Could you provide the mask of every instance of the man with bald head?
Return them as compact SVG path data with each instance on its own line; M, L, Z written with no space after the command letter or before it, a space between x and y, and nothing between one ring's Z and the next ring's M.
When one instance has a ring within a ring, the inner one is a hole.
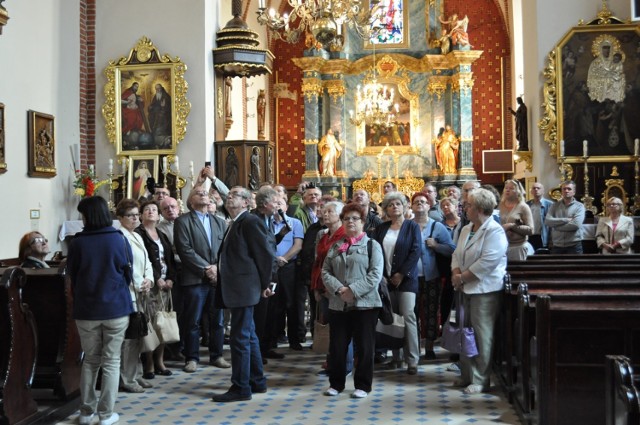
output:
M370 207L370 195L366 190L362 189L358 189L353 192L352 201L353 202L365 208L368 213L364 227L364 231L370 236L381 223L382 225L382 221L379 216L372 211Z
M553 201L543 198L544 188L543 184L539 182L535 182L531 187L530 191L532 196L531 200L527 201L532 213L534 226L533 230L533 234L529 236L529 241L535 250L548 247L548 243L549 227L544 224L546 216L553 203Z

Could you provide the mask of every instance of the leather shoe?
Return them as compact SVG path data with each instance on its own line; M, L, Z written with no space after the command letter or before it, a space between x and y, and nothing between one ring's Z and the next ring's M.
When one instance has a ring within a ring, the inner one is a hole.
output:
M267 388L266 384L264 387L257 387L256 385L252 384L251 385L251 389L252 393L256 394L260 393L261 394L266 393L268 388Z
M136 385L121 385L119 390L129 393L144 393L145 391L146 390L139 385L135 384Z
M277 352L273 350L268 350L263 356L263 358L272 359L284 359L285 357L285 355Z
M161 370L157 369L155 372L156 375L163 376L170 376L172 375L172 371L168 369Z
M231 366L231 364L226 361L223 357L218 357L218 358L212 361L210 361L210 365L213 366L220 368L230 368Z
M188 373L192 373L196 372L197 368L197 362L193 360L189 360L185 365L183 369L184 372Z
M302 351L303 349L302 345L299 343L291 343L290 345L290 349L297 351Z
M141 378L137 379L137 383L143 388L152 388L153 386L153 385L144 379L139 379Z
M243 395L237 392L234 392L230 390L225 393L213 395L212 400L216 402L226 403L228 402L247 401L252 399L252 395Z
M145 379L154 379L155 377L155 373L153 372L144 372L143 376L141 376Z
M385 363L387 359L387 355L383 353L376 353L374 359L374 363L379 364Z

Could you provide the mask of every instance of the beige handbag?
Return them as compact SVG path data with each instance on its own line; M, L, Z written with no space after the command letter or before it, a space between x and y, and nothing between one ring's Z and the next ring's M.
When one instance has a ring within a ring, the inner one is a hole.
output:
M168 311L165 307L162 294L158 294L161 301L162 309L156 312L154 319L153 327L162 342L166 344L174 343L180 341L180 336L176 313L173 309L171 291L168 292L169 301L169 306Z
M148 333L142 339L142 352L144 353L153 351L159 346L161 342L157 332L151 324L152 323L148 323ZM148 309L149 299L148 295L145 295L145 308L146 306L145 313Z
M316 314L316 319L314 324L313 343L313 351L318 354L327 354L329 350L330 334L330 327L329 323L324 324L321 322L319 302L318 304Z

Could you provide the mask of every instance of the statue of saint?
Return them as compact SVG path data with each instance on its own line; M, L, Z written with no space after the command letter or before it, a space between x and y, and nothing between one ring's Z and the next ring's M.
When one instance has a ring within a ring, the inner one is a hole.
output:
M435 141L436 147L436 162L445 175L455 175L457 172L457 168L459 145L459 139L449 125L446 125L446 128L441 128L437 138Z
M337 159L338 159L343 148L333 134L333 130L329 129L326 135L322 137L322 138L318 144L318 151L321 156L320 169L321 176L335 176Z
M444 25L450 25L450 28L448 32L451 40L451 45L453 46L457 45L462 46L466 46L470 45L469 41L469 37L467 31L469 20L468 16L464 15L466 16L462 19L458 19L458 14L453 14L449 19L445 21L441 15L439 18L440 22Z
M258 93L257 100L257 116L258 138L260 140L265 140L265 115L266 103L265 90L261 89Z
M523 101L521 97L517 97L518 108L515 111L511 108L509 108L510 111L515 118L516 132L516 138L518 141L518 151L529 151L528 138L528 127L527 108Z
M249 183L248 185L250 190L257 190L259 187L261 182L260 161L260 149L257 145L252 148L252 153L250 159L250 166Z
M593 100L599 102L603 102L607 99L617 102L624 102L626 81L623 67L624 57L623 53L617 50L616 38L611 37L611 39L606 38L603 40L596 39L592 46L592 54L595 56L588 69L587 81L587 85L589 89L589 97Z
M237 186L239 184L238 179L238 171L239 165L238 158L235 151L235 147L227 147L227 155L225 161L225 176L224 183L229 187Z

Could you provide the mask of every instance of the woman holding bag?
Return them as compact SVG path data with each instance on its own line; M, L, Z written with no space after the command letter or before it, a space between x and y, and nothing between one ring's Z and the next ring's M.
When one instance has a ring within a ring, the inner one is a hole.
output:
M176 272L174 258L171 244L165 234L158 231L156 227L159 221L159 204L155 201L147 201L142 203L140 207L141 214L141 225L134 230L142 237L153 271L153 279L155 283L149 294L149 301L153 304L152 311L163 311L170 302L170 297ZM144 379L153 379L156 375L169 376L173 374L164 364L164 352L165 344L161 341L160 345L152 352L145 353ZM154 322L154 317L150 317L151 321Z
M132 199L122 199L116 207L116 215L121 224L123 233L131 246L133 255L131 259L133 281L129 288L132 302L136 311L140 306L138 300L145 297L153 285L153 270L142 239L134 230L139 224L139 203ZM151 384L142 378L142 368L140 357L142 350L142 339L125 339L122 349L122 359L120 369L121 387L125 392L140 393L145 392L144 388L152 388Z
M596 239L597 245L602 254L628 254L632 253L631 246L634 240L634 224L631 218L624 215L624 206L622 200L616 197L610 197L606 202L607 216L599 219L596 231Z
M508 241L504 229L492 217L493 211L497 203L493 194L485 189L477 188L469 192L465 206L466 217L471 221L462 230L452 257L452 283L455 290L463 292L463 304L465 319L464 327L468 324L474 329L478 355L472 358L460 354L461 379L455 382L455 386L465 387L464 392L469 395L489 390L491 372L494 328L500 309L504 275L506 270Z
M75 320L84 354L80 378L80 408L79 423L84 425L92 423L95 413L99 415L101 423L112 424L119 420L119 415L114 410L117 395L122 346L130 315L133 311L129 288L128 264L132 254L130 246L119 231L112 227L112 221L107 203L102 197L95 196L82 199L77 208L81 214L84 226L83 230L75 235L69 248L66 270L71 282L73 297L73 316ZM96 393L96 383L99 369L103 369L99 399Z
M404 349L404 360L407 364L407 373L411 375L417 374L419 358L419 343L417 321L415 311L416 299L418 291L418 264L421 254L422 237L420 227L416 222L404 219L408 208L408 203L405 195L400 192L391 192L384 196L382 204L383 211L390 221L385 222L376 228L374 238L382 247L384 259L384 275L387 280L391 301L395 312L403 316L405 324ZM389 364L390 369L399 368L402 364L401 354L400 350L393 350L393 359Z

